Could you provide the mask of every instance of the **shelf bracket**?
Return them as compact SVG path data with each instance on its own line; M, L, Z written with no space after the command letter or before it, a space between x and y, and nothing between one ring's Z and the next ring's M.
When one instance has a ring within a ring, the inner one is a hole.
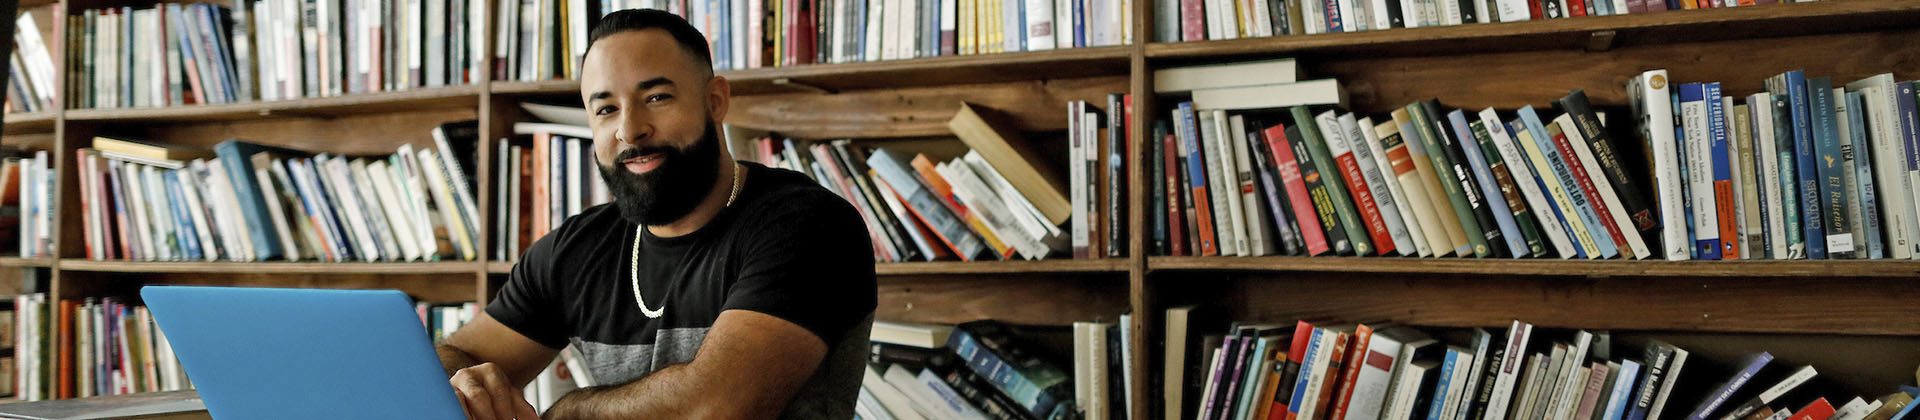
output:
M773 85L783 86L805 91L826 94L836 94L837 91L809 84L795 80L791 78L777 78L772 81Z
M1590 36L1588 44L1586 48L1588 52L1603 52L1611 50L1615 45L1617 34L1613 29L1593 32Z

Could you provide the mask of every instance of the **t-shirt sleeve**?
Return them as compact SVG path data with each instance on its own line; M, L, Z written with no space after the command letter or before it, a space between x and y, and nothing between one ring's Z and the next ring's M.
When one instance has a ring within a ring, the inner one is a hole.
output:
M571 335L570 327L564 319L561 289L555 270L556 243L562 231L557 231L536 241L513 267L506 283L486 308L488 315L512 330L549 348L560 349L566 346Z
M792 322L812 332L830 346L874 312L877 297L872 250L864 224L848 203L822 191L818 194L799 194L783 202L760 221L760 228L748 237L741 251L744 259L739 276L729 292L723 310L741 309L767 314Z

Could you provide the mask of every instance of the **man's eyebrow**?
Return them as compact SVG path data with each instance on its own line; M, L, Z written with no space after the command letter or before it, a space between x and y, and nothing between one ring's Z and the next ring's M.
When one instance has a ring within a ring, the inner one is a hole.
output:
M637 83L635 90L642 91L665 85L676 85L673 81L665 77L657 77ZM602 90L603 91L597 91L589 95L587 101L590 102L607 98L611 96L611 92Z

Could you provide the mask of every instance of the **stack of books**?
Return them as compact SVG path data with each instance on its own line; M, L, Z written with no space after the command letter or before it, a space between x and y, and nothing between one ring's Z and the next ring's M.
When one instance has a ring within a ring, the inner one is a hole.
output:
M166 338L144 306L114 298L52 301L43 293L16 296L17 305L11 326L18 374L12 378L18 399L30 401L114 395L142 392L186 390L192 387Z
M484 2L466 0L303 2L292 0L242 0L229 7L212 4L162 4L149 9L126 7L84 10L67 17L71 106L78 108L155 107L306 98L478 83L482 79Z
M443 124L433 131L438 148L415 150L412 144L402 144L395 155L354 158L304 152L235 140L216 144L217 157L208 158L206 152L103 137L94 139L94 147L78 150L87 258L159 261L393 261L476 260L478 218L471 187L477 125L473 120Z
M49 111L55 109L55 72L49 51L32 13L24 13L17 18L13 41L15 46L9 64L9 83L7 87L6 108L7 113Z
M588 29L601 17L612 11L628 9L659 9L687 18L709 41L715 70L728 70L890 60L1121 45L1130 43L1131 0L540 0L502 1L496 14L502 23L495 37L496 80L533 81L575 78L586 49Z
M53 255L51 232L55 223L53 192L57 175L52 171L53 163L45 150L33 152L31 157L21 158L16 148L0 148L0 233L17 234L18 257L33 258L49 257Z
M1123 365L1133 353L1124 327L1128 321L1124 314L1120 323L1084 322L1073 325L1073 364L1070 370L1050 359L1034 342L1036 332L1015 328L993 321L977 321L954 326L875 322L871 339L873 347L855 412L863 419L986 419L1005 420L1082 418L1092 420L1126 419L1134 402L1126 395L1134 378Z
M1442 26L1582 17L1653 13L1678 10L1742 7L1801 1L1785 0L1338 0L1316 1L1284 0L1155 0L1156 25L1155 42L1199 41Z
M1078 258L1096 258L1109 255L1108 250L1091 242L1093 229L1104 226L1095 211L1095 178L1085 176L1108 172L1096 167L1108 138L1098 109L1075 102L1074 161L1069 163L1074 183L1071 200L1061 192L1063 181L1054 168L993 112L966 104L948 125L971 150L959 157L941 161L924 154L910 154L890 147L863 148L846 139L807 143L789 139L762 138L753 141L753 158L766 165L807 174L823 186L847 199L860 212L875 246L875 260L886 262L961 260L1040 259L1070 250Z
M1913 85L1883 74L1842 86L1789 71L1769 81L1769 91L1742 98L1722 96L1716 83L1673 85L1661 69L1641 74L1629 87L1641 137L1626 140L1609 131L1582 90L1556 100L1561 115L1544 114L1528 105L1515 112L1449 110L1434 100L1412 103L1377 122L1372 117L1308 105L1339 102L1337 88L1321 95L1257 96L1257 92L1299 88L1314 82L1192 90L1192 101L1177 104L1169 132L1161 122L1153 134L1151 198L1150 241L1159 255L1323 255L1701 260L1742 259L1914 258L1920 224L1915 224L1912 149ZM1180 70L1223 73L1251 63ZM1215 99L1224 90L1240 102ZM1289 106L1285 114L1256 111Z
M1469 420L1538 419L1613 420L1689 419L1694 420L1849 420L1910 418L1913 388L1872 401L1848 395L1818 379L1816 367L1776 362L1770 352L1753 353L1728 366L1693 356L1684 348L1653 339L1640 347L1617 348L1608 332L1542 330L1516 320L1505 334L1474 328L1463 342L1442 342L1419 329L1388 323L1339 324L1303 321L1293 324L1235 324L1224 334L1201 336L1220 323L1217 315L1205 307L1185 306L1168 309L1164 398L1166 418L1217 419Z

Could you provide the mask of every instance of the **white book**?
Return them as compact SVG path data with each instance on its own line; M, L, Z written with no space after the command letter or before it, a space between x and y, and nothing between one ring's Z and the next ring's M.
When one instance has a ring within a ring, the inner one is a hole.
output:
M1418 250L1402 211L1402 203L1394 198L1391 190L1386 184L1387 175L1383 174L1376 162L1376 153L1369 146L1377 143L1370 138L1373 127L1370 120L1366 120L1364 124L1351 113L1346 113L1339 116L1339 122L1345 133L1344 139L1352 153L1362 175L1361 180L1348 180L1348 182L1363 182L1367 185L1371 199L1376 203L1376 207L1394 243L1395 249L1403 255L1418 255Z
M1406 231L1410 242L1417 254L1402 254L1429 257L1434 255L1434 251L1422 226L1412 208L1412 202L1408 199L1389 158L1382 147L1378 132L1379 125L1373 124L1371 117L1358 119L1365 146L1373 160L1369 162L1361 162L1362 166L1373 165L1381 174L1381 182L1390 197ZM1356 153L1360 147L1355 147Z
M1916 218L1915 197L1920 197L1920 191L1913 188L1914 179L1904 176L1905 160L1911 146L1899 140L1914 133L1906 133L1895 105L1898 92L1891 74L1881 74L1847 84L1846 90L1862 92L1868 109L1868 129L1871 133L1871 145L1858 145L1854 147L1871 147L1876 197L1880 200L1881 221L1885 234L1885 241L1889 249L1886 256L1895 259L1912 259L1920 256L1914 249L1920 240L1920 218Z
M1340 24L1341 32L1354 32L1363 29L1364 24L1360 23L1366 18L1358 13L1362 8L1358 3L1366 0L1338 0Z
M1671 362L1666 370L1666 375L1663 379L1658 392L1652 404L1646 419L1651 420L1660 420L1663 409L1667 404L1668 400L1689 356L1689 351L1675 347L1675 353Z
M1193 103L1196 110L1237 110L1283 108L1301 105L1346 105L1346 92L1335 79L1319 79L1290 83L1225 88L1197 89L1193 91Z
M881 375L884 381L904 395L914 408L930 419L941 420L960 420L973 418L960 415L962 409L970 410L973 408L965 405L949 406L938 394L921 382L917 376L899 365L892 365L887 368L885 373Z
M1274 36L1273 29L1272 12L1270 3L1264 0L1256 0L1251 2L1249 9L1251 14L1252 26L1250 29L1250 36L1257 37L1270 37ZM1126 20L1120 20L1120 22L1126 22ZM1386 1L1384 0L1373 0L1376 1Z
M891 16L886 13L886 0L868 0L867 15L865 19L865 38L863 44L864 49L860 53L862 61L877 61L886 59L884 44L885 35L885 16ZM779 28L767 28L766 31L775 31ZM770 63L762 67L771 67Z
M510 160L507 181L509 194L505 195L500 198L507 201L508 207L505 217L508 221L506 230L503 234L506 238L506 246L508 250L506 261L517 261L521 252L520 244L522 216L520 195L532 193L522 189L522 171L525 166L519 157L523 152L523 146L511 146L510 153L506 156Z
M883 0L883 5L880 9L885 15L880 21L882 26L878 27L883 35L882 46L882 60L893 60L902 58L901 50L904 45L901 39L904 30L901 12L905 7L902 0Z
M1630 230L1633 225L1626 215L1626 211L1610 182L1605 182L1605 175L1584 137L1575 129L1569 129L1564 131L1572 148L1586 171L1588 178L1597 181L1592 183L1608 209L1608 214L1599 216L1610 217L1615 225ZM1636 232L1629 232L1625 236L1635 259L1643 258L1652 255L1643 238ZM1563 114L1553 121L1564 128L1575 127L1570 116Z
M1864 147L1864 145L1855 145L1852 138L1851 115L1863 111L1847 106L1848 98L1843 88L1832 89L1835 102L1838 142L1842 157L1843 189L1847 194L1843 204L1849 233L1837 235L1842 240L1841 246L1829 245L1829 252L1853 256L1860 259L1868 258L1868 251L1865 245L1865 224L1859 200L1862 195L1858 189L1854 162L1850 162L1855 147ZM1737 204L1739 195L1735 194ZM1738 187L1736 175L1736 193Z
M211 219L203 206L198 187L191 170L175 170L166 174L179 184L181 198L188 213L189 219L193 225L193 233L201 245L202 251L202 259L206 261L214 261L220 258L219 247L215 245L213 233L214 229L210 224Z
M1521 363L1527 360L1526 350L1532 335L1532 325L1516 320L1510 325L1505 343L1506 349L1500 370L1496 375L1494 385L1483 420L1505 420L1509 411L1508 407L1515 401L1515 389L1518 382L1524 369Z
M1280 83L1294 83L1299 72L1299 64L1292 58L1270 60L1167 68L1154 71L1154 93L1186 92L1201 89L1256 86Z
M263 168L271 177L271 183L280 195L275 196L275 205L286 205L285 214L294 229L299 235L300 240L292 242L298 246L293 253L287 255L290 261L308 258L327 260L327 256L330 251L325 249L312 218L308 214L307 200L300 196L299 189L288 174L283 160L275 159L269 167Z
M1084 101L1075 101L1069 105L1069 192L1072 211L1069 223L1071 227L1071 244L1074 250L1088 249L1090 254L1091 238L1090 226L1087 222L1089 203L1093 198L1088 191L1092 174L1088 173L1089 168L1084 163L1093 152L1093 139L1089 139L1082 127L1093 123L1085 120L1092 114L1084 112L1086 105Z
M1446 26L1450 26L1463 24L1463 17L1460 12L1459 5L1460 0L1438 0L1437 5L1439 10L1440 24Z
M194 170L204 179L213 181L206 184L214 205L214 223L222 234L222 238L232 239L222 244L229 252L228 259L239 261L256 261L251 233L245 228L244 216L239 207L234 183L224 165L232 164L218 159L212 159L204 167Z
M156 247L162 260L179 260L185 257L184 239L179 230L180 226L169 203L170 199L164 179L160 175L160 169L150 166L143 166L139 175L143 182L144 193L148 196L146 203L149 210L149 221L157 239Z
M403 202L407 206L414 232L416 243L420 245L424 258L431 260L438 256L439 251L427 205L429 195L411 145L403 144L398 149L392 160L394 164L389 168L392 173L394 185L398 188L397 192L404 196Z
M969 151L962 159L973 167L974 171L987 181L992 190L999 195L1002 201L1015 206L1015 222L1031 237L1040 242L1058 242L1065 239L1066 233L1058 226L1047 221L1042 213L1001 175L995 168L976 151Z
M1226 146L1234 155L1237 184L1246 225L1247 247L1242 254L1254 256L1272 255L1276 252L1276 240L1270 240L1267 236L1268 229L1264 201L1255 185L1256 178L1247 140L1247 131L1243 115L1234 115L1229 118L1229 125L1231 141Z
M1073 48L1074 28L1073 21L1074 15L1074 5L1081 0L1055 0L1053 5L1054 17L1055 49L1062 49ZM1046 1L1044 0L1026 0L1030 1Z
M254 9L253 42L257 49L257 69L258 93L262 101L271 101L280 99L277 74L280 63L281 50L277 44L276 31L280 30L278 26L277 8L279 0L260 0ZM157 43L155 47L159 52L165 49ZM161 75L161 83L164 83L164 68Z
M371 233L383 251L384 261L400 261L406 259L404 249L393 234L397 231L396 225L386 217L385 207L370 179L371 175L366 172L366 159L356 159L347 165L347 177L355 189L354 194L364 210L368 219Z
M1055 14L1053 2L1049 0L1029 0L1024 2L1026 21L1025 33L1026 39L1025 45L1027 50L1032 51L1048 50L1057 48L1056 36L1060 36L1060 23L1055 21ZM948 25L943 19L943 27ZM1071 22L1066 22L1069 27Z
M1786 259L1787 252L1783 211L1778 210L1783 206L1781 190L1778 186L1779 169L1775 142L1771 95L1763 91L1748 98L1755 148L1756 168L1760 171L1758 177L1761 205L1763 209L1774 209L1770 211L1763 211L1766 236L1766 257L1773 259Z
M1653 70L1641 74L1630 80L1627 89L1643 142L1650 143L1651 156L1662 228L1663 255L1666 260L1677 261L1690 259L1691 255L1687 229L1685 203L1681 183L1689 181L1681 178L1678 154L1674 138L1673 111L1670 99L1671 89L1666 70ZM1784 237L1778 243L1785 249ZM1784 232L1783 228L1774 232Z
M1702 101L1681 102L1682 120L1686 138L1687 177L1690 185L1694 231L1695 242L1719 239L1719 232L1715 227L1719 226L1716 199L1713 193L1712 151L1707 102Z
M1738 237L1740 243L1740 259L1755 259L1759 258L1757 249L1762 246L1760 219L1757 197L1753 201L1756 207L1750 210L1746 205L1749 201L1747 190L1748 184L1757 180L1757 174L1749 174L1758 170L1752 161L1743 158L1742 153L1746 154L1745 158L1751 158L1755 154L1751 120L1742 126L1736 118L1737 111L1734 97L1724 95L1722 101L1726 116L1728 145L1727 149ZM1748 134L1744 139L1739 134L1744 127ZM1751 111L1747 111L1747 116L1751 117ZM1850 197L1860 195L1853 193Z
M1338 377L1333 375L1324 375L1318 373L1328 371L1332 357L1332 350L1335 342L1340 339L1341 335L1335 332L1322 329L1315 331L1314 339L1316 343L1312 357L1314 361L1311 366L1303 367L1300 374L1310 376L1304 395L1321 395L1323 387L1330 386L1329 381L1337 381ZM1300 418L1322 418L1326 407L1319 406L1317 397L1302 400L1298 413Z
M1583 330L1578 332L1566 355L1559 376L1553 405L1549 414L1549 419L1558 419L1567 420L1573 417L1585 389L1584 379L1577 374L1579 369L1586 366L1586 360L1594 335Z
M1224 113L1205 112L1199 114L1199 128L1202 136L1200 146L1203 154L1205 165L1204 171L1212 204L1211 209L1214 216L1218 253L1222 256L1232 256L1239 255L1239 245L1244 243L1244 220L1237 226L1233 223L1236 219L1234 215L1243 210L1238 203L1238 194L1229 194L1230 179L1238 179L1223 169L1232 165L1232 153L1222 153L1219 146L1225 130L1221 127L1225 122L1216 123L1216 119L1224 119Z
M387 260L389 255L394 251L390 242L381 240L371 215L367 213L367 208L359 194L358 184L354 182L348 165L344 157L332 157L326 160L323 172L341 207L345 208L346 218L356 242L363 246L361 256L364 262Z
M1471 2L1475 11L1475 20L1466 23L1489 23L1496 22L1490 13L1489 6L1490 1L1480 0L1460 0ZM1595 0L1598 1L1606 1L1604 0Z
M1471 393L1466 389L1469 376L1472 376L1474 369L1471 350L1456 346L1449 346L1448 357L1454 360L1454 366L1450 377L1442 378L1447 383L1447 393L1443 396L1445 400L1441 412L1441 419L1455 419L1460 416L1460 412L1466 409L1465 405L1471 402L1468 397ZM1441 404L1437 400L1434 404Z
M952 184L954 194L971 210L975 209L990 232L1031 261L1043 258L1050 253L1051 249L1027 236L1012 220L1011 208L1002 202L997 195L987 190L985 182L975 173L970 165L961 160L936 164L936 171Z
M1251 186L1251 171L1243 153L1236 151L1244 148L1234 146L1236 137L1244 138L1244 120L1238 128L1233 127L1233 119L1223 111L1214 111L1213 127L1215 131L1214 142L1211 148L1220 158L1215 168L1225 188L1227 211L1232 228L1233 247L1238 256L1253 256L1252 236L1250 230L1249 215L1258 216L1249 213L1246 202L1251 196L1241 193ZM1236 136L1236 132L1243 133Z
M130 225L121 228L130 232L135 244L133 248L138 260L156 260L157 252L153 245L154 239L148 218L148 207L141 205L126 205ZM118 164L126 202L130 204L144 203L148 202L143 185L138 174L140 173L139 164ZM23 236L23 255L26 249L25 244L31 242L27 236ZM23 172L29 171L32 166L29 161L23 160L23 163L29 163ZM27 235L24 222L31 219L23 217L23 235ZM34 183L23 183L23 187L32 185Z
M1500 121L1497 113L1491 107L1480 111L1479 116L1482 122L1487 128L1500 155L1531 211L1541 226L1541 230L1560 257L1564 259L1577 256L1573 242L1568 238L1561 222L1546 194L1542 192L1526 156L1516 144L1506 124Z
M1390 329L1373 333L1367 345L1368 352L1353 382L1349 406L1343 419L1329 419L1333 420L1373 420L1381 418L1382 411L1389 403L1390 391L1396 370L1395 356L1399 355L1407 343L1407 336L1387 333Z
M566 184L565 207L565 215L570 217L578 214L583 210L586 191L585 180L581 155L585 140L576 138L568 138L565 142L563 159L567 162L564 167L568 169L564 175ZM442 148L440 153L444 161L447 149Z
M862 389L871 393L880 404L890 415L899 420L922 420L927 419L913 405L910 399L903 393L884 380L874 367L868 366L863 371Z
M392 226L393 239L397 242L404 260L413 262L422 258L423 249L416 239L415 230L412 224L412 218L404 209L404 198L399 195L386 161L376 161L366 167L368 182L372 185L374 193L378 198L385 216ZM516 219L510 214L500 216L502 220ZM501 202L518 202L503 196ZM503 236L509 232L502 232Z

